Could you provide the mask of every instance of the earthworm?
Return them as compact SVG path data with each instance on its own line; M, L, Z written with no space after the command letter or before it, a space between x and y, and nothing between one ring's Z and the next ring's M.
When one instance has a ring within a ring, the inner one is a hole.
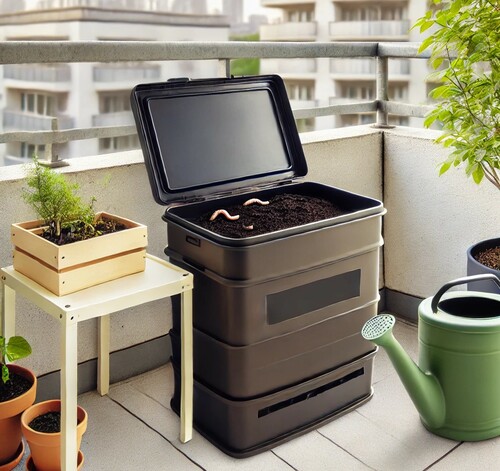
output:
M210 220L211 221L215 220L219 215L222 215L228 220L234 221L239 219L240 216L238 215L231 216L228 212L229 211L222 209L218 209L220 210L217 210L211 215Z
M250 231L254 229L254 226L252 225L243 225L243 229Z
M255 203L261 205L268 205L269 203L269 201L263 201L259 199L255 198L254 198L247 200L244 204L243 202L243 206L247 206Z

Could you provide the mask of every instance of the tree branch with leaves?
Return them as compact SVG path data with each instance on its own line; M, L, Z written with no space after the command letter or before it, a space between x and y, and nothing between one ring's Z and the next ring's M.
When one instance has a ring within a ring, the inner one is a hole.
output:
M430 48L431 54L430 62L436 71L431 77L442 84L431 92L431 96L439 102L426 118L424 125L428 127L435 123L440 123L444 133L436 140L445 146L453 149L446 160L441 164L440 175L444 173L452 166L464 165L466 174L479 184L485 178L500 190L500 6L496 1L486 0L432 0L436 8L428 11L425 16L419 19L414 26L423 33L431 28L435 28L431 34L421 43L420 52Z

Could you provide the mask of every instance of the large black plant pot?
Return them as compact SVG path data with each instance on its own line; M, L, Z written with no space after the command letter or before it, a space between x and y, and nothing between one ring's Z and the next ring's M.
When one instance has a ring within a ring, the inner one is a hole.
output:
M467 275L486 274L490 273L495 275L500 278L500 270L490 268L478 262L474 257L478 253L482 251L493 247L500 246L500 238L495 238L493 239L488 239L480 242L470 247L467 252ZM490 281L480 281L478 282L469 283L469 289L472 290L498 294L500 294L500 288L494 283Z

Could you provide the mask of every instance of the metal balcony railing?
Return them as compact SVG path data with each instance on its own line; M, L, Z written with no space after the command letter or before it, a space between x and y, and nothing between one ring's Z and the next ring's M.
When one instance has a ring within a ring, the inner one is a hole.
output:
M388 66L391 59L412 58L428 58L428 53L418 54L419 43L401 43L365 42L361 43L333 42L324 43L318 42L307 43L293 42L278 43L274 42L157 42L135 41L8 41L0 43L0 64L78 63L89 62L141 62L187 60L219 60L219 76L230 76L230 59L247 58L272 58L276 59L315 58L375 58L376 99L368 102L334 104L329 106L305 108L293 111L296 119L365 112L376 112L377 118L375 126L384 127L388 125L388 115L423 117L433 107L425 105L415 105L389 101L388 96ZM63 129L54 122L51 131L13 131L0 134L0 143L17 142L25 142L38 145L51 145L76 140L123 136L136 134L135 125L108 126L76 129ZM57 156L48 157L56 162Z

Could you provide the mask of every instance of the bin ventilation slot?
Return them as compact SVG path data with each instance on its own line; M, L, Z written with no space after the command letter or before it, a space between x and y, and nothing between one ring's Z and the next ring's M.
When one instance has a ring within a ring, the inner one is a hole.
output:
M360 295L360 287L361 269L355 270L290 289L266 296L267 306L267 321L270 325L279 323L328 306Z
M322 393L346 383L364 374L364 368L360 368L334 381L289 399L269 406L258 411L258 417L260 418L295 404L315 397Z

